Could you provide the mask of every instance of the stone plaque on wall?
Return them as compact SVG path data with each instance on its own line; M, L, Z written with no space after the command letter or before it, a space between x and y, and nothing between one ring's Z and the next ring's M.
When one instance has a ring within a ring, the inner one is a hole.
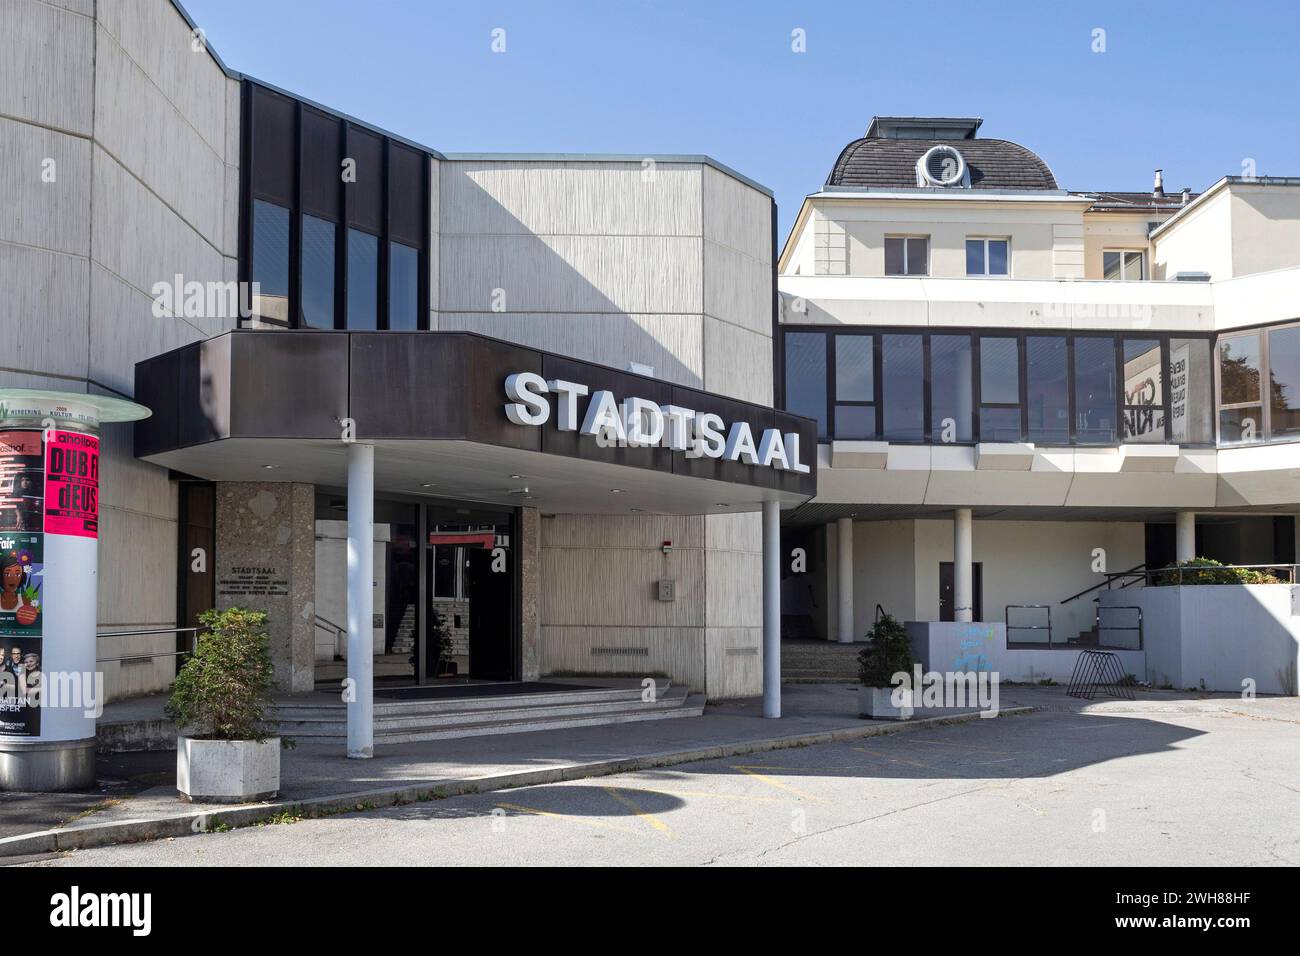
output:
M274 595L289 595L289 585L287 577L275 565L262 565L260 566L228 566L217 576L217 594L229 597L258 597Z

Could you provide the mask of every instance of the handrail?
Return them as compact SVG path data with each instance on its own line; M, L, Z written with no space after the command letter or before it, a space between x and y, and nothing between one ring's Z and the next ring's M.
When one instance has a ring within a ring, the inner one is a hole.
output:
M1099 605L1095 619L1095 625L1097 633L1098 647L1126 650L1144 650L1143 612L1141 606ZM1135 626L1127 627L1109 626L1103 627L1101 619L1102 611L1112 611L1114 610L1125 610L1136 611L1137 617L1137 622ZM1137 631L1137 648L1125 648L1104 643L1102 637L1102 629L1113 631Z
M156 634L177 633L197 633L199 627L190 627L188 628L167 628L145 629L129 631L115 631L100 633L96 635L97 639L101 639L106 637L137 636Z
M344 660L345 656L340 646L340 641L346 646L347 629L316 614L314 621L315 627L333 632L334 638L334 661Z
M877 603L875 611L875 622L877 623L880 621L881 617L887 615L880 603Z
M1047 630L1048 634L1046 643L1050 646L1052 642L1051 605L1027 604L1029 605L1005 605L1004 610L1004 623L1007 636L1006 640L1008 645L1012 644L1011 634L1012 630ZM1041 609L1047 612L1047 625L1012 625L1009 620L1009 613L1010 609ZM1032 643L1030 642L1013 642L1017 643Z
M164 634L191 634L196 636L200 628L196 627L184 628L159 628L104 632L96 635L97 639L109 637L142 636ZM96 663L144 660L162 657L178 657L193 653L192 648L188 650L150 652L111 657L96 657Z
M1145 562L1125 571L1112 573L1105 573L1105 580L1058 602L1062 605L1068 603L1093 591L1104 587L1110 589L1112 578L1122 578L1143 570L1146 566Z

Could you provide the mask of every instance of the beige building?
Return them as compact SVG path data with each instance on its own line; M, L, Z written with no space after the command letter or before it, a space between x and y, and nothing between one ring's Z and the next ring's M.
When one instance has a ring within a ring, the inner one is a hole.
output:
M1148 581L1148 570L1200 556L1235 565L1277 565L1279 575L1294 573L1300 391L1300 178L1226 178L1201 191L1165 192L1159 170L1151 193L1072 191L1058 184L1047 163L1022 145L979 136L978 118L879 118L835 160L825 185L805 199L779 259L781 401L820 422L818 496L785 517L785 537L821 558L809 581L786 575L783 610L788 634L860 641L881 609L905 621L996 621L1010 643L1073 648L1135 641L1098 603L1099 592Z

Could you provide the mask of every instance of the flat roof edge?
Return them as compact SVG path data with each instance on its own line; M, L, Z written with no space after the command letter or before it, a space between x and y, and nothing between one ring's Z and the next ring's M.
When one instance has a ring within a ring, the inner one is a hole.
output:
M698 164L706 165L774 199L773 191L760 183L705 154L611 153L456 152L443 153L441 158L448 161L519 162L606 162L641 163L648 159L658 163Z

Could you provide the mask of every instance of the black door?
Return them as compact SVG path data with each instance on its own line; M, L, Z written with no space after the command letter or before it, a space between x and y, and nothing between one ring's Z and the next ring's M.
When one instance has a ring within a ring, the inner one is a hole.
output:
M510 566L512 551L508 549L465 548L467 594L469 602L469 655L470 677L482 680L514 680L512 664L513 596L513 572Z
M954 607L954 566L952 562L940 563L939 584L940 621L951 622L955 620ZM973 596L972 621L983 621L982 602L982 562L973 562L972 580Z

